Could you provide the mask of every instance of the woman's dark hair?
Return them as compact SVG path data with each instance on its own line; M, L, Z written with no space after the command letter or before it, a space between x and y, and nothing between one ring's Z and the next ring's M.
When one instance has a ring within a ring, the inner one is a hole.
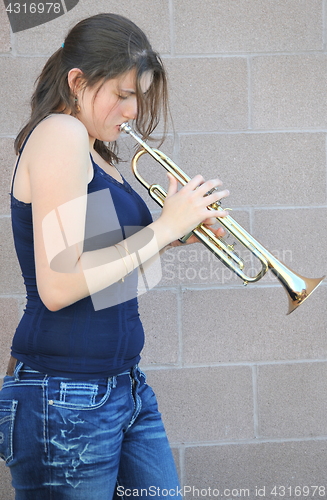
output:
M158 124L162 114L166 128L167 114L167 84L165 72L161 59L153 50L145 34L132 22L124 17L114 14L103 13L90 17L80 22L71 29L64 42L63 46L50 57L37 80L36 88L31 99L31 115L28 122L19 133L15 142L15 149L17 154L29 132L43 119L50 114L75 109L74 97L68 83L67 73L74 68L79 68L83 74L83 84L87 87L99 86L109 79L116 78L133 69L136 71L136 92L138 107L138 114L135 124L136 130L143 136L147 138ZM95 150L107 161L117 161L115 142L108 145L97 139L94 145ZM154 76L151 85L145 96L142 92L140 85L141 75L150 70Z

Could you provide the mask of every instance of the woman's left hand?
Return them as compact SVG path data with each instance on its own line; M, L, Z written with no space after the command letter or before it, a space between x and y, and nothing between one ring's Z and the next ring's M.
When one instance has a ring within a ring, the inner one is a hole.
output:
M217 219L215 218L208 218L202 223L209 229L214 233L217 238L225 237L226 231L221 227L214 229L212 226L217 223ZM174 247L183 246L187 244L199 243L200 241L194 234L193 235L189 237L187 241L184 243L178 240L173 241L169 246L170 247Z

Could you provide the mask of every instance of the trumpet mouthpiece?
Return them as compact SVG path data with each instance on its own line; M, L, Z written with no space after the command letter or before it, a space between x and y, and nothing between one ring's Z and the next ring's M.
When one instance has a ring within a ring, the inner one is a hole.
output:
M127 132L128 133L131 129L130 124L129 126L128 122L124 122L124 123L120 125L120 130L123 131Z

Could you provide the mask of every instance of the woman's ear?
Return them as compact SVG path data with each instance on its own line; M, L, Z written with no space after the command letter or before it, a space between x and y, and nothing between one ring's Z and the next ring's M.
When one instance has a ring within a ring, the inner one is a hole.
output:
M68 84L73 94L75 95L81 87L82 86L83 78L83 72L78 68L74 68L69 71L67 76L68 82Z

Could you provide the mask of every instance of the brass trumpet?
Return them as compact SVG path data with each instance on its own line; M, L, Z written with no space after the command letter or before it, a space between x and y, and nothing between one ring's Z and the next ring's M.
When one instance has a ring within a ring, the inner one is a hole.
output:
M261 262L261 270L254 276L248 276L243 272L244 264L241 258L235 253L232 245L228 245L222 238L217 238L213 232L202 224L194 228L192 232L180 239L184 242L193 234L219 259L230 269L242 279L245 285L260 280L266 273L270 269L284 287L289 299L288 315L307 299L323 280L325 276L321 278L306 278L294 272L276 258L269 252L230 216L222 218L217 218L220 224L224 227ZM148 153L169 172L184 186L191 180L171 159L158 149L152 149L131 127L128 123L123 123L120 129L133 137L142 148L134 156L132 160L132 170L136 178L148 191L151 197L162 207L167 193L159 184L150 185L140 174L137 169L137 162L143 154ZM208 209L223 210L218 202L208 206Z

